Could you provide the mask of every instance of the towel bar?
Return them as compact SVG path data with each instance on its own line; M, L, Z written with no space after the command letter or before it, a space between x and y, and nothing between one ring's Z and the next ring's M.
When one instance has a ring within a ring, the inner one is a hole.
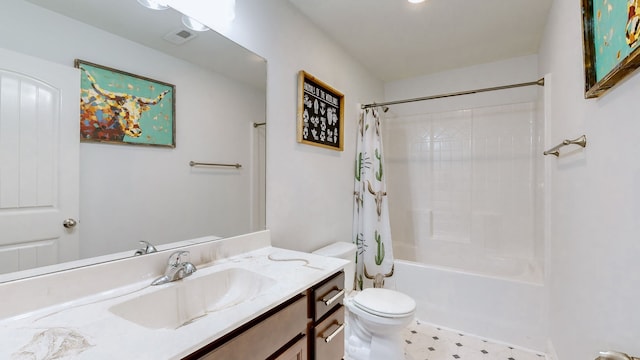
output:
M584 148L587 144L586 137L587 136L583 135L573 140L567 139L563 140L562 143L559 144L543 153L545 155L554 155L558 158L560 154L559 149L565 146L570 145L578 145Z
M190 161L189 164L191 167L198 166L204 166L223 167L234 167L237 169L242 167L242 165L238 163L234 164L229 164L209 163L204 163L200 162Z

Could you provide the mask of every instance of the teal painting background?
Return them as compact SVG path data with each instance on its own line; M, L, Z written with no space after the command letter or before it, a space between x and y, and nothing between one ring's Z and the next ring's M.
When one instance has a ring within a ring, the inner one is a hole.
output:
M154 99L164 91L170 90L158 104L150 106L148 111L142 113L139 124L143 134L137 138L125 135L123 141L127 143L174 146L174 111L173 107L174 101L174 91L173 87L145 79L136 77L83 63L78 64L93 76L100 87L105 90L110 92L130 94L136 96ZM91 83L86 75L82 74L81 81L81 89L92 89Z
M633 48L629 47L626 42L625 32L628 16L627 12L628 1L624 0L594 0L593 7L594 40L595 58L596 81L600 81L605 76L619 63L625 58L637 47L637 43ZM598 18L598 12L602 15ZM620 56L618 58L618 52L620 52Z

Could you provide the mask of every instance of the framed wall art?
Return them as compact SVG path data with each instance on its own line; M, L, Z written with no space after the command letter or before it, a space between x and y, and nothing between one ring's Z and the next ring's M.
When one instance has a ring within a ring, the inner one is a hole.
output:
M301 143L317 146L339 151L343 151L344 103L344 95L337 90L304 71L299 71L297 122L297 140Z
M582 0L584 65L585 71L585 98L594 98L600 96L627 76L640 66L640 0L614 1Z
M175 86L170 84L99 65L75 59L75 67L81 69L81 96L80 129L81 141L88 142L102 142L118 144L124 144L175 147Z

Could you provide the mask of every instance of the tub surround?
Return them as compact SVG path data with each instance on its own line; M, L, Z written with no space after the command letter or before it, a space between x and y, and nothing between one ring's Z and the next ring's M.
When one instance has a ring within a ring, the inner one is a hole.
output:
M174 284L167 284L157 287L150 286L151 281L163 273L170 252L162 252L1 284L0 296L5 304L0 311L0 341L1 357L15 360L26 358L44 359L56 352L59 358L90 359L105 359L134 356L138 359L179 359L208 344L260 315L265 313L343 268L347 261L272 247L268 230L256 233L185 247L191 253L191 260L198 268L192 279L228 269L242 269L251 271L275 280L260 295L229 308L216 311L178 328L150 329L121 318L110 310L113 306Z

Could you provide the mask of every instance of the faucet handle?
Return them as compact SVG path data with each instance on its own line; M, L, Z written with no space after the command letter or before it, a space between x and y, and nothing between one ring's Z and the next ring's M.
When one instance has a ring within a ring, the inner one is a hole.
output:
M185 251L181 250L182 251L176 251L171 254L168 260L168 265L172 266L176 266L184 262L186 262L182 259L186 257L187 259L191 256L190 255L189 251Z
M150 253L157 252L157 249L150 243L146 241L142 240L138 242L144 246L144 247L135 251L134 255L138 256L139 255L149 254Z
M144 246L145 246L144 250L146 254L150 253L157 252L157 251L156 247L147 241L142 240L138 242Z

